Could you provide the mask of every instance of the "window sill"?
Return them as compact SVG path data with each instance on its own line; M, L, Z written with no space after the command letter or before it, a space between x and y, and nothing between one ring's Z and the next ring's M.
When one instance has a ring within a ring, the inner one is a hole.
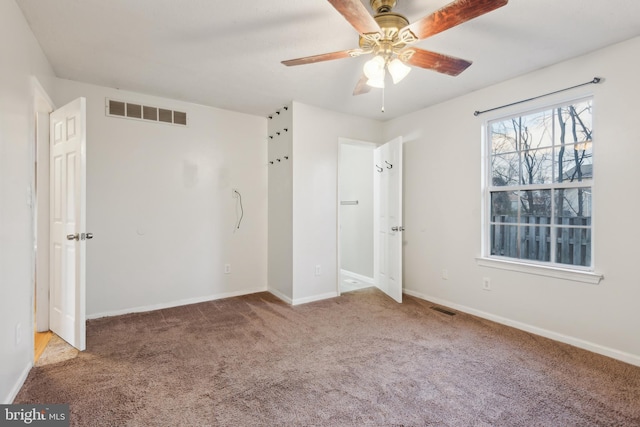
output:
M605 275L592 272L565 269L554 267L521 263L513 261L482 257L477 257L476 261L479 266L499 269L555 278L598 285Z

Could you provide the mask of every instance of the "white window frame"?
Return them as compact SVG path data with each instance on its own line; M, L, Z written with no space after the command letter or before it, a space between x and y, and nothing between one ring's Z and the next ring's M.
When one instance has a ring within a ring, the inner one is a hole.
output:
M546 185L493 186L491 162L492 157L491 124L495 122L531 115L539 112L586 101L591 101L593 110L595 102L593 94L568 99L534 108L518 111L511 114L490 116L483 124L482 141L482 236L481 256L476 259L480 266L576 281L593 284L597 284L603 279L603 275L595 272L595 198L592 197L590 230L591 234L591 266L585 266L556 263L554 258L550 256L551 261L547 262L524 259L495 255L491 255L491 192L497 190L531 190L585 187L590 187L595 194L595 172L589 182L583 184L571 183L553 183ZM596 141L592 140L592 154L595 161ZM552 214L554 211L555 197L552 197ZM550 227L553 229L559 226L551 221ZM551 235L555 237L555 230ZM595 121L595 111L593 115ZM551 253L555 253L555 248Z

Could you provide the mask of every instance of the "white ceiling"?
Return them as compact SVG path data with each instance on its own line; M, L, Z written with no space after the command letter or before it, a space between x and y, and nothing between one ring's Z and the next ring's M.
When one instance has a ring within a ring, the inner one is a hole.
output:
M416 67L398 86L390 85L385 90L385 113L380 112L382 93L379 88L355 97L351 95L367 57L350 58L286 68L279 61L358 47L358 34L326 0L90 0L17 0L58 77L171 98L252 114L266 116L291 100L364 117L387 120L602 47L640 35L640 0L510 0L506 6L418 43L419 47L473 61L473 65L456 78ZM449 0L399 0L395 12L404 14L411 23L447 4Z

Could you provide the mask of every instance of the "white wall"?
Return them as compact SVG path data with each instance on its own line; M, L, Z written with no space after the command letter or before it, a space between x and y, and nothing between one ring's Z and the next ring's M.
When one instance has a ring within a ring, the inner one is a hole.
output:
M283 107L271 114L268 123L268 135L267 140L268 152L268 290L290 304L293 300L293 267L292 246L293 242L292 231L293 216L292 177L292 164L294 160L292 154L293 128L292 107L290 103L286 109Z
M343 141L340 145L339 185L340 201L357 201L358 205L340 205L340 269L373 279L373 151L375 147L371 144L348 143Z
M87 230L96 236L87 245L87 316L93 317L148 309L265 290L267 271L267 173L266 118L64 80L56 80L55 102L60 106L79 96L87 97ZM188 112L188 127L105 116L105 97ZM244 215L240 229L235 229L238 199L232 197L232 188L238 189L242 196ZM224 264L231 264L231 274L224 274Z
M338 207L337 192L338 156L338 137L381 143L382 122L338 113L294 102L293 109L293 282L293 303L302 303L337 295L337 211ZM318 264L322 270L320 275L315 275L315 268Z
M32 210L27 203L29 185L33 185L35 136L34 123L34 99L31 76L35 75L45 88L49 90L53 71L30 30L20 10L13 1L0 1L0 55L2 62L0 69L0 291L0 402L10 404L32 365L33 349L33 274L34 270ZM19 324L21 340L16 342L16 328Z
M636 73L640 65L640 37L549 67L386 123L384 128L387 139L402 133L405 141L405 219L404 286L410 293L520 327L640 365L640 309L640 282L638 278L636 242L640 241L640 230L636 216L640 209L640 200L633 190L640 151L640 140L636 127L640 111L640 86ZM605 277L599 286L478 266L475 260L481 250L481 129L484 121L497 116L589 93L594 93L594 169L595 173L594 216L595 266ZM604 77L604 83L591 85L536 102L475 117L472 111L485 109L589 81L596 76ZM481 289L482 277L490 277L492 289L489 293ZM442 269L448 269L449 280L442 280Z

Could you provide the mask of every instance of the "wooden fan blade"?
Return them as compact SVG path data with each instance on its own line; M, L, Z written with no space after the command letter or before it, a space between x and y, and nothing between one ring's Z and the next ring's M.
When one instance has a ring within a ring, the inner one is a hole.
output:
M371 86L367 85L366 83L368 79L364 74L362 76L357 83L354 89L353 94L354 96L366 93L370 91L371 90Z
M461 59L413 47L402 50L401 54L403 57L411 55L403 61L414 66L432 70L449 75L454 76L458 75L472 64L471 62ZM410 54L412 50L414 54Z
M337 11L342 14L351 25L361 34L382 32L379 26L377 23L360 0L328 0Z
M331 60L351 57L350 50L341 51L311 56L289 60L281 61L283 65L290 66L300 65L314 63Z
M509 0L456 0L433 13L409 25L401 30L409 29L418 39L424 39L494 10L507 4Z

